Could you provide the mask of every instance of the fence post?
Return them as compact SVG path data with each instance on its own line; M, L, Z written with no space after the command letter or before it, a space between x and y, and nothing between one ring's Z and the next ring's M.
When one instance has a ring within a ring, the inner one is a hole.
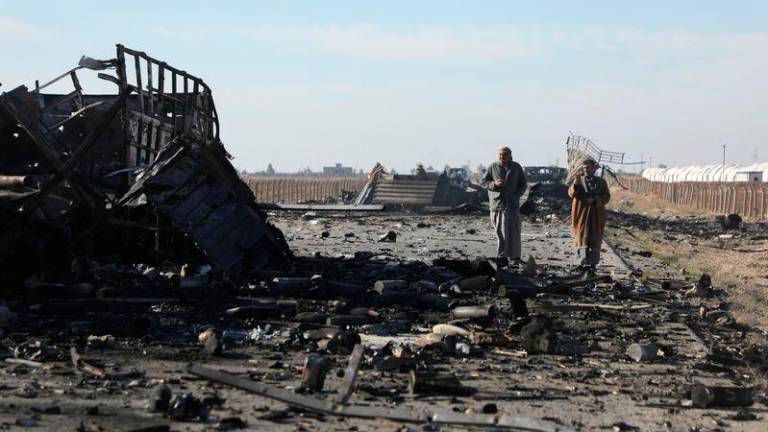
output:
M272 184L272 203L276 203L279 202L278 197L278 191L280 178L273 178L271 182Z

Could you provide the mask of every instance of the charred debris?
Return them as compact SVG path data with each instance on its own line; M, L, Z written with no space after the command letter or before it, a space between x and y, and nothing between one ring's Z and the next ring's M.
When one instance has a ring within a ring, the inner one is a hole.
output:
M211 90L202 79L143 53L117 44L115 58L101 61L83 56L76 67L33 89L20 86L0 95L0 142L3 154L0 166L0 262L5 270L0 277L5 286L17 286L24 281L52 279L71 270L72 262L101 257L115 258L126 263L143 263L154 267L163 262L190 263L195 267L205 266L236 284L244 283L254 271L286 269L292 255L280 231L267 222L265 208L284 208L257 204L250 189L240 179L219 136L219 121ZM423 210L427 208L476 211L487 198L482 187L469 181L468 173L455 170L441 174L407 175L388 174L378 163L351 208L362 211L394 208ZM557 211L565 208L561 170L535 166L527 171L538 182L523 209L528 215L538 210ZM88 73L114 85L114 94L96 95L85 93L79 77ZM64 94L46 93L54 84L72 89Z
M157 264L166 260L207 264L236 282L243 282L251 271L281 267L290 254L280 232L266 222L266 214L256 206L251 192L239 178L219 137L219 122L211 90L200 78L139 52L117 44L115 59L97 60L83 56L77 67L32 90L23 85L0 95L0 144L3 156L0 160L0 265L4 270L0 276L7 287L35 276L39 279L56 278L55 274L36 274L66 272L76 257L116 257L125 262ZM115 85L114 95L93 95L85 93L79 77L88 72ZM49 94L44 91L54 84L72 86L68 94Z
M378 204L382 208L412 210L423 212L472 212L482 210L488 199L486 189L481 185L470 180L469 173L463 168L452 168L441 173L425 172L409 175L387 173L382 165L376 164L368 175L368 180L354 202L354 207L371 209ZM570 201L564 181L568 171L564 168L543 166L525 166L525 174L530 186L527 196L521 206L521 213L527 216L545 216L552 215L563 218L570 209Z
M383 166L377 163L368 175L368 179L354 202L355 206L380 205L392 208L427 210L431 208L438 211L448 209L454 210L463 209L470 211L479 209L483 201L487 201L487 196L483 187L470 181L468 172L462 168L456 168L440 173L422 171L412 175L408 175L388 173Z

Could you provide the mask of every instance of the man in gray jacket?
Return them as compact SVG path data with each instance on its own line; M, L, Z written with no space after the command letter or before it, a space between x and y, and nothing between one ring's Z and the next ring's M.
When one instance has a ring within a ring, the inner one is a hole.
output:
M498 244L497 257L505 257L509 259L521 259L521 219L519 211L519 202L527 187L527 182L523 168L517 163L512 160L511 150L507 147L501 147L498 152L498 162L491 163L482 179L482 185L488 189L491 220L496 232Z

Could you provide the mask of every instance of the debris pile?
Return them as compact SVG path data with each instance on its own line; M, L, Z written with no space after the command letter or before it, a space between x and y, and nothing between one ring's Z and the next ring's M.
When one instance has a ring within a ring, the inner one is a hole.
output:
M522 215L530 216L535 215L544 218L564 218L570 213L571 205L571 200L568 195L568 187L564 184L560 182L541 182L534 184L530 187L527 200L520 207L520 211Z
M483 200L487 200L487 193L482 186L470 182L467 174L463 175L454 170L440 174L424 172L414 175L391 174L385 171L382 165L376 164L368 175L368 180L358 195L355 201L355 206L361 206L373 204L380 204L391 207L422 209L429 208L464 208L477 209Z
M670 236L682 236L692 239L727 239L739 237L749 240L758 241L768 239L765 233L768 228L768 222L760 221L755 221L748 224L742 223L742 218L739 214L721 215L713 217L693 215L684 217L676 215L672 216L651 218L636 214L615 210L609 210L610 214L609 224L615 227L631 230L635 229L642 230L649 230L653 229L666 231Z
M137 287L169 297L128 299L123 297L19 299L8 302L10 335L2 340L7 374L35 377L40 381L11 382L7 395L14 400L49 401L52 393L71 372L81 377L78 391L118 385L153 413L154 426L180 421L230 425L273 424L339 426L339 416L362 422L384 418L399 422L453 425L480 425L541 431L579 430L595 425L571 413L561 419L546 413L553 409L570 410L589 402L634 404L638 410L733 406L748 410L760 402L763 394L744 383L739 365L768 360L766 350L716 347L739 347L736 321L720 321L727 311L724 293L711 278L702 275L697 283L671 278L657 280L623 267L618 259L607 257L617 276L588 274L575 266L478 258L471 259L435 258L428 262L356 250L344 257L295 258L288 269L252 273L247 284L223 289L196 282L212 272L211 267L188 265L176 275L165 268L132 267L122 268L83 261L80 271L121 290ZM75 285L52 286L41 281L35 289L89 292L99 283L87 279ZM260 395L256 413L241 410L242 391ZM126 349L144 351L141 362L114 354ZM408 239L399 234L393 243L379 243L375 237L366 245L383 249ZM121 412L119 406L102 406L97 410L105 416ZM559 249L569 239L539 237ZM648 377L646 367L676 372ZM454 216L457 226L466 226L466 216ZM611 418L629 423L618 411ZM293 225L303 222L299 215L292 215ZM528 249L538 248L538 241L529 240ZM700 298L686 294L696 286ZM519 413L518 404L525 404L529 412ZM748 411L738 418L748 419L755 413ZM43 369L58 373L38 375ZM543 413L534 406L547 406ZM532 223L534 230L546 228Z
M2 281L14 286L44 268L49 273L63 273L74 259L85 256L116 257L119 263L145 263L155 265L166 259L181 262L199 261L210 264L216 272L242 283L251 271L280 267L290 254L281 234L267 223L247 186L240 181L219 138L218 120L210 89L202 80L143 53L118 45L115 59L99 60L83 57L78 66L32 91L23 85L0 95L0 139L6 155L0 163L0 243L4 246L0 258ZM93 96L84 92L77 74L85 70L98 70L98 78L114 83L118 94ZM50 84L64 85L70 79L73 90L65 95L43 93ZM50 274L36 277L50 283L61 282Z
M566 168L551 166L526 166L524 169L527 181L530 183L538 183L542 182L547 183L561 183L565 181L568 172Z

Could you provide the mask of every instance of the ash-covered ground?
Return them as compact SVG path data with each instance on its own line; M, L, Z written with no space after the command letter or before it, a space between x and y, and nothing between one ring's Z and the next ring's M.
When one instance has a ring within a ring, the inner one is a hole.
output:
M57 304L19 300L7 304L15 317L0 347L6 358L0 371L0 424L8 430L118 431L141 430L318 430L467 430L456 422L494 418L529 419L537 426L530 430L700 431L711 430L764 431L766 422L765 393L758 385L761 366L765 367L765 347L746 343L753 330L728 320L726 293L716 284L697 283L699 274L688 280L648 258L632 255L626 262L607 247L595 278L579 270L565 221L524 222L523 255L534 257L536 265L513 262L508 268L483 258L495 254L495 242L488 215L338 214L274 212L269 218L283 231L298 260L287 274L255 275L249 287L240 290L209 284L184 283L155 300L128 302L106 299ZM319 414L209 380L188 371L191 364L224 371L242 379L299 394L306 358L314 354L324 358L328 373L320 392L303 391L301 395L325 401L336 401L343 386L345 369L357 336L365 349L349 405L363 409L377 407L452 415L452 422L410 423ZM704 404L690 393L698 384L718 392L722 385L748 394L752 405L719 399ZM164 399L156 394L163 385L171 391L171 410L154 409ZM459 316L457 306L482 306L487 315ZM633 360L635 345L656 345L654 350ZM539 334L523 328L532 322L540 323ZM442 386L429 386L429 377L442 377ZM195 399L176 399L187 392ZM653 266L652 278L642 269ZM376 284L394 280L405 284Z

